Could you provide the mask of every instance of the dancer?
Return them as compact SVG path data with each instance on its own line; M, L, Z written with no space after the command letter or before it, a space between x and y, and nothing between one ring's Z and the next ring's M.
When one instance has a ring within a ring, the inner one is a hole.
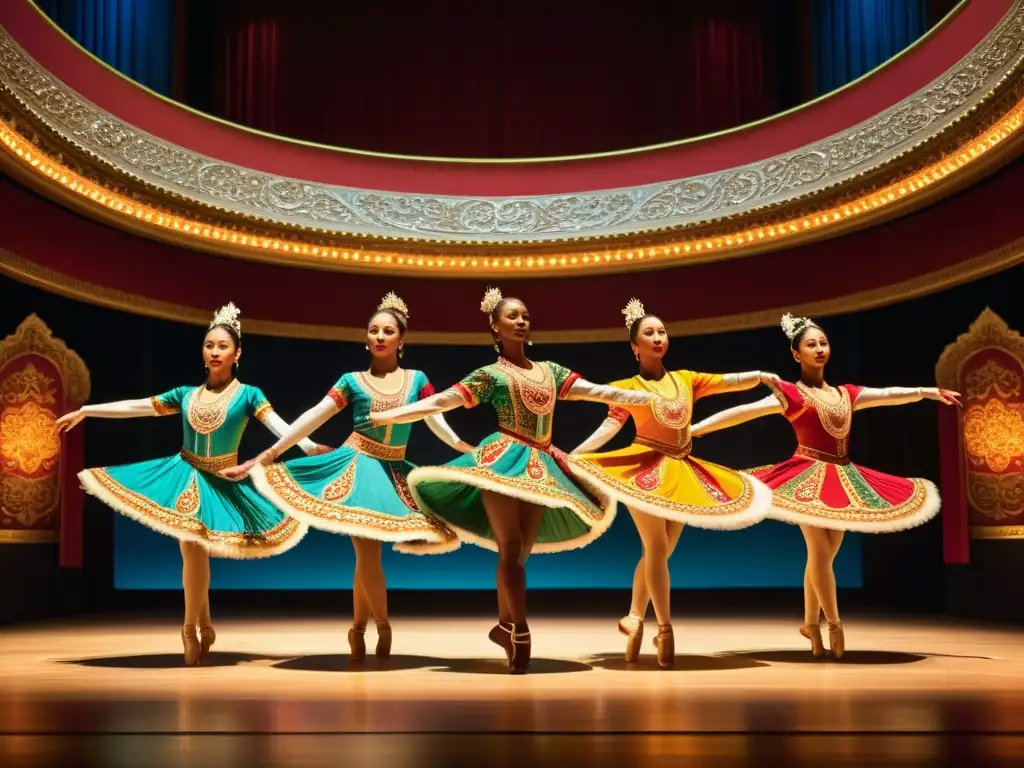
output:
M793 358L800 366L800 380L794 384L785 382L770 385L774 394L758 402L725 410L693 426L692 434L698 436L771 414L785 415L796 435L798 446L791 459L753 473L774 490L771 517L799 525L808 548L804 580L805 614L800 633L809 640L813 655L820 658L825 653L820 630L820 615L823 611L829 627L830 650L837 660L845 653L845 636L839 613L833 564L845 531L872 533L892 532L920 525L936 515L941 505L935 484L923 479L903 479L851 464L848 449L853 412L865 408L913 403L924 398L959 407L958 393L934 388L869 388L846 384L834 388L824 381L824 370L832 351L826 333L809 318L794 318L789 312L782 317L782 328L790 341Z
M630 613L618 622L619 631L627 637L625 661L636 662L641 648L644 621L649 602L653 602L659 629L655 642L660 668L674 666L674 637L670 614L670 577L668 563L685 523L709 529L739 529L760 521L771 507L771 491L763 483L743 473L691 457L690 423L693 403L704 396L750 389L761 383L778 382L776 375L757 371L724 375L666 370L663 363L670 341L662 320L645 312L643 304L635 297L622 309L633 353L639 364L639 375L611 384L617 388L643 390L658 396L651 406L611 406L607 420L573 452L569 466L576 475L602 487L627 507L640 534L643 550L634 575ZM617 434L632 416L637 434L631 446L606 453L593 453Z
M388 615L386 581L381 562L381 542L419 542L425 551L451 551L459 546L458 538L441 523L420 513L408 490L407 477L413 465L404 459L412 426L370 426L366 415L427 398L435 392L424 373L400 367L409 314L406 304L393 293L388 293L368 322L366 347L370 354L369 371L345 373L321 402L300 416L272 447L244 465L224 471L225 477L240 477L251 471L256 488L281 511L315 528L350 536L356 557L353 591L354 618L348 637L352 661L362 661L366 655L365 630L371 615L377 630L376 656L383 659L391 655L392 633ZM271 463L283 452L349 405L353 408L354 429L343 446L329 453L278 463ZM443 442L464 453L474 448L461 441L440 414L427 418L427 425Z
M237 449L249 417L256 417L275 435L283 434L290 426L276 414L260 389L240 382L236 376L242 349L239 311L231 302L216 312L204 339L203 356L208 378L200 387L182 386L151 398L85 406L56 420L56 431L69 430L86 417L125 418L182 414L183 446L177 455L126 465L87 469L78 474L85 490L119 512L179 541L183 562L182 578L185 608L184 625L181 633L186 666L200 665L217 637L212 624L209 595L210 575L209 556L236 558L264 558L292 549L306 533L307 526L284 515L258 494L251 482L230 483L216 474L219 470L237 463ZM309 454L329 449L307 440L301 446Z
M567 475L562 454L551 446L552 423L556 399L588 400L637 405L649 403L651 394L591 384L557 363L529 361L526 356L531 326L529 311L523 301L503 297L498 289L488 289L480 308L488 316L498 361L477 370L451 388L416 404L368 416L375 425L407 423L460 407L472 408L482 403L490 404L498 415L498 431L484 439L476 450L441 467L418 467L409 476L410 491L423 511L443 520L462 539L499 552L497 575L499 622L490 632L490 639L505 650L511 673L524 673L530 661L531 643L526 617L525 562L531 552L555 552L584 546L602 533L614 518L614 501L601 495L596 503Z

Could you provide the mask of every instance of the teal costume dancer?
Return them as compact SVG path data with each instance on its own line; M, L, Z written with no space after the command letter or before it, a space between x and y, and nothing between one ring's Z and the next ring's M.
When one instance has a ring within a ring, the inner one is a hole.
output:
M648 394L591 384L560 364L536 361L528 372L500 357L496 363L476 370L452 388L425 401L378 415L379 422L398 425L459 407L472 408L482 403L490 404L498 416L498 431L485 438L476 449L442 466L418 467L409 474L409 489L419 508L451 527L460 538L496 552L497 545L483 505L481 490L488 490L545 507L533 552L550 553L582 547L602 534L612 522L616 503L596 487L587 494L570 476L558 450L551 443L554 408L557 399L595 400L603 403L638 404L650 401ZM398 546L403 553L423 551L416 545Z
M286 514L315 528L367 539L395 542L416 542L419 552L447 552L459 547L458 538L440 522L421 513L410 493L407 478L414 466L404 458L412 424L371 426L368 420L370 413L399 407L433 395L434 391L424 372L406 369L402 386L396 393L385 393L375 387L370 376L360 372L345 373L328 393L330 413L319 414L328 417L349 406L353 408L353 431L342 446L331 452L252 468L250 475L260 493ZM438 416L427 424L444 442L454 447L459 440L443 420Z
M118 413L118 404L91 407L95 412L113 416L181 414L184 436L180 453L170 457L111 467L86 469L78 475L86 491L123 514L176 539L198 543L215 556L235 558L260 558L278 554L295 546L308 530L307 526L284 515L258 493L249 479L234 483L216 475L220 470L236 465L238 445L250 416L269 424L270 419L279 421L261 390L234 380L212 402L202 402L200 395L206 388L181 386L149 399L150 413L137 412L129 400Z

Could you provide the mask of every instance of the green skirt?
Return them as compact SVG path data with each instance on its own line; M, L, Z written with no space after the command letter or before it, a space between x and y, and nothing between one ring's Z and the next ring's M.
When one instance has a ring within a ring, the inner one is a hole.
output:
M420 509L445 523L460 539L497 552L497 545L483 505L481 490L490 491L543 507L543 516L535 545L531 551L535 553L551 553L584 547L601 535L612 524L617 504L597 486L585 490L572 479L555 449L526 442L511 435L499 432L489 436L481 442L477 449L441 466L415 468L408 477L410 491ZM403 552L423 551L414 545L402 545L396 548Z
M363 445L382 452L393 448L365 440L355 443L351 440L332 452L253 468L250 475L258 491L282 512L314 528L361 538L393 542L415 542L419 554L450 552L459 547L459 539L446 526L420 512L409 491L407 479L414 466L402 458L386 458L372 455L354 446Z
M179 455L131 464L82 470L78 476L85 491L121 513L161 533L203 546L214 556L240 559L263 558L282 553L295 546L309 530L305 524L287 517L261 496L249 479L233 482L190 465Z

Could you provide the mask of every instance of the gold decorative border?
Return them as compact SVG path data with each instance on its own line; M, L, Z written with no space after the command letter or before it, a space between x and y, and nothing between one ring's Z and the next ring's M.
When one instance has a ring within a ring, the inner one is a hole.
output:
M876 118L825 141L815 161L816 144L766 162L785 178L783 189L795 179L814 178L789 195L747 211L701 208L699 222L676 226L653 224L647 233L559 231L541 242L502 240L492 233L472 233L477 238L454 243L422 232L341 233L327 229L322 215L311 228L224 209L230 198L218 193L205 203L186 190L176 192L111 164L107 157L82 145L86 131L97 146L143 151L126 137L140 133L83 101L22 54L17 60L33 71L8 67L23 83L16 95L8 88L7 123L0 122L0 157L14 174L46 193L113 225L193 248L258 260L354 272L476 278L493 275L598 274L729 258L828 237L918 207L971 181L1021 148L1017 138L1024 118L1024 81L1019 75L1024 34L1024 0L1017 0L1002 22L965 58L934 83ZM42 120L39 99L52 99L45 110L57 114L55 104L80 104L89 118L73 138ZM659 209L685 203L683 189L695 179L673 181L647 202ZM279 183L267 177L260 188L268 195L282 194L291 202L308 197L315 185L280 178L283 187L273 194L268 185ZM259 180L249 170L225 166L223 183L240 190ZM355 190L378 213L390 205L381 194ZM572 196L582 212L590 209L589 197L621 194L628 189ZM151 165L165 152L183 154L182 149L162 144ZM525 199L501 201L522 214ZM744 196L739 176L729 194ZM458 241L462 235L453 231L442 235ZM844 141L867 142L860 150ZM422 206L435 198L416 196ZM26 87L31 80L40 90Z
M979 279L1024 262L1024 237L991 252L910 280L850 294L842 297L739 314L676 321L665 324L667 331L673 336L698 336L776 326L783 312L822 318L882 307L918 298ZM0 272L16 280L62 296L98 306L116 309L139 315L201 326L209 325L209 311L144 297L92 283L51 270L0 248ZM366 328L292 323L250 318L246 321L246 334L363 343L366 336ZM535 331L530 334L536 344L622 342L624 338L622 327L609 328ZM489 346L493 341L487 333L443 331L410 331L407 336L408 343L447 346Z
M970 526L970 535L971 539L985 540L1009 540L1024 539L1024 526Z
M54 531L32 530L9 530L5 529L0 531L0 545L5 544L24 544L55 543L59 542L59 533Z

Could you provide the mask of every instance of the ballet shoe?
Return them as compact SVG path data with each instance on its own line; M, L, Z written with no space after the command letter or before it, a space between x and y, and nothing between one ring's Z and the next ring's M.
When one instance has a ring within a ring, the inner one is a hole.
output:
M200 625L199 630L200 653L199 662L200 665L206 662L211 646L216 642L216 633L213 625Z
M675 660L674 641L674 634L671 624L659 624L659 632L655 639L655 645L657 649L657 659L659 667L663 669L668 669L674 667Z
M812 654L815 658L819 658L825 655L825 651L819 625L802 625L799 630L801 635L810 641Z
M631 613L618 621L618 629L619 633L627 637L625 656L626 663L634 663L638 661L642 643L643 635L643 626L644 620Z
M530 663L532 646L531 637L528 627L525 623L516 628L514 626L511 635L512 654L510 659L509 670L510 674L525 674Z
M491 629L488 636L489 640L502 648L505 652L510 668L512 663L513 652L512 637L514 629L513 623L504 621L499 619L499 623Z
M195 625L185 624L182 629L181 635L183 644L184 662L186 666L196 666L200 663L201 655L201 648L199 640L197 636L197 629Z
M363 624L353 624L348 631L348 641L350 648L350 662L361 662L365 659L366 653L365 636L366 626Z
M842 658L845 652L845 637L841 619L828 623L830 644L830 649L834 658L838 660Z
M392 632L391 627L388 621L377 622L376 626L378 638L375 653L378 659L385 659L390 657L392 644Z

